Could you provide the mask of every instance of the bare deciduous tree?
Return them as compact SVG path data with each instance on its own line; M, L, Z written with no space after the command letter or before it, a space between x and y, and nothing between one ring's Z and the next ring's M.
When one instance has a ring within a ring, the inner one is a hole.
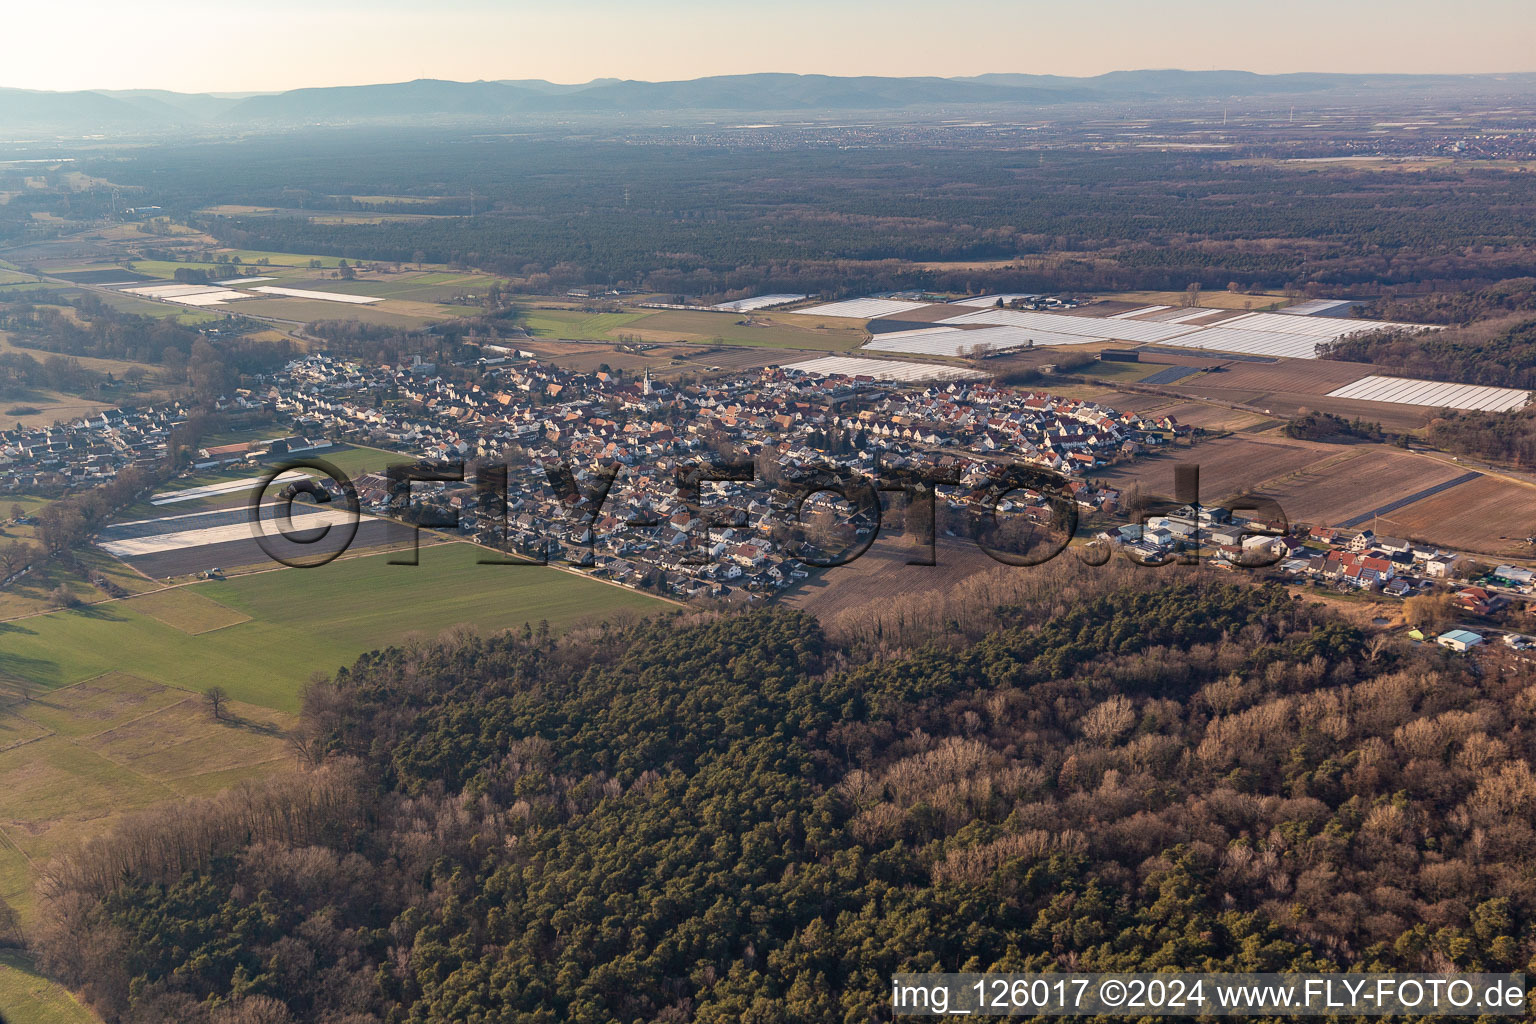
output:
M204 702L214 719L223 721L226 717L230 698L226 690L220 686L215 685L206 689L203 694Z

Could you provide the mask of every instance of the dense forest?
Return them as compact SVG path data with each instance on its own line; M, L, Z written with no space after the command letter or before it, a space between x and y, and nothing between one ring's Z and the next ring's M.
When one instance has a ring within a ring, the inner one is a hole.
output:
M350 130L202 144L169 144L88 161L88 169L201 224L227 245L371 260L461 262L507 274L524 291L594 284L688 294L725 294L757 287L845 295L901 286L959 290L1113 289L1250 286L1377 290L1477 286L1536 273L1536 176L1451 167L1416 174L1344 169L1306 172L1232 158L1242 152L1038 149L1023 139L982 146L914 144L894 129L854 145L698 146L634 135L621 139L500 137L440 131ZM390 208L403 217L364 223L315 223L316 213ZM211 215L200 212L223 203L265 208L272 212ZM965 264L1013 260L1011 268ZM473 193L475 216L459 215ZM962 266L923 267L939 260Z
M1414 296L1401 295L1393 290L1365 306L1361 311L1372 318L1407 322L1464 326L1480 320L1536 310L1536 278L1525 277L1498 282L1487 287Z
M1283 589L1057 563L981 575L949 594L897 599L826 624L789 609L605 623L556 639L543 625L483 638L462 630L378 652L310 685L293 749L313 767L298 778L138 815L48 870L40 951L48 969L82 991L109 1021L254 1022L859 1022L884 1019L892 970L1215 969L1523 970L1536 950L1536 787L1530 678L1369 636Z

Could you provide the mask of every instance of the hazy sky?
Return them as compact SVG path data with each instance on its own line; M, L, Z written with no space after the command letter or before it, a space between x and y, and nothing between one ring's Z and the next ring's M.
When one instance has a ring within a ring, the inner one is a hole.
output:
M183 91L249 91L396 81L425 77L457 79L542 78L573 83L604 76L659 80L762 71L814 73L955 76L999 71L1081 75L1136 68L1236 68L1262 72L1317 71L1483 72L1536 70L1536 0L1050 0L650 0L262 0L258 2L57 0L13 5L5 17L8 41L0 68L0 85L35 89L162 88Z

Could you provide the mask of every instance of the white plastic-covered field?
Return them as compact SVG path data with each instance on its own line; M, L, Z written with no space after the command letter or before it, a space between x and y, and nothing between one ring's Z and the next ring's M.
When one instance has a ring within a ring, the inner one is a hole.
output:
M134 287L122 289L124 292L159 300L194 306L209 306L231 301L256 298L250 294L216 286L178 283Z
M255 489L263 483L264 477L245 477L210 484L152 493L149 499L150 504L158 506L169 505ZM314 478L317 474L301 468L293 468L282 471L268 486L268 492L279 490L287 484Z
M1347 313L1356 302L1349 300L1339 300L1317 299L1304 301L1278 311L1282 314L1289 315L1314 316Z
M874 298L858 298L822 304L795 311L802 315L836 317L859 319L873 319L920 308L929 304L909 300Z
M749 312L786 304L808 298L803 294L782 293L763 295L735 300L718 304L712 307L715 310L731 312Z
M255 533L244 508L170 517L160 521L146 520L118 525L98 538L99 545L111 554L125 559L251 539ZM328 526L349 530L353 523L371 521L374 517L363 515L354 516L347 509L325 506L295 505L291 524L279 524L276 510L284 506L269 502L262 507L263 531L272 537L281 530L306 534Z
M1532 394L1525 390L1497 387L1447 383L1371 375L1334 390L1328 396L1366 401L1479 411L1505 412L1525 408Z
M1082 344L1107 339L1045 331L1013 326L994 326L968 330L955 327L939 326L933 328L876 335L864 346L865 350L954 357L973 354L980 348L1002 351L1032 346L1039 347Z
M866 347L879 350L945 355L959 355L959 347L971 348L978 343L990 343L995 349L1016 348L1032 340L1036 346L1118 341L1277 357L1316 359L1317 345L1359 332L1378 329L1437 330L1421 325L1321 316L1290 316L1272 313L1248 313L1223 317L1216 323L1204 325L1193 322L1220 312L1207 309L1181 310L1175 307L1153 305L1131 309L1105 317L990 307L979 308L938 321L937 327L984 324L1026 333L1004 333L978 338L907 332L903 335L877 335Z
M1327 316L1299 316L1267 312L1255 312L1221 321L1220 327L1243 330L1270 331L1307 335L1330 340L1365 331L1388 329L1422 330L1429 329L1423 325Z
M121 290L130 293L160 299L168 299L220 290L218 288L208 285L177 283L167 283L163 284L132 287Z
M194 306L207 306L218 305L228 302L258 298L249 294L227 289L218 289L213 291L184 296L171 300L181 303Z
M1315 359L1317 346L1329 338L1312 335L1274 331L1247 330L1231 328L1224 322L1218 326L1195 328L1190 332L1177 337L1163 340L1161 344L1175 347L1289 358ZM1289 319L1302 321L1307 318L1294 317Z
M261 484L263 477L250 477L227 481L221 483L154 493L149 499L151 504L159 506L173 504L247 490L253 489Z
M1182 325L1043 312L1000 309L984 309L944 319L941 324L987 324L1016 327L1037 331L1079 336L1083 343L1108 339L1135 342L1158 342L1190 332L1198 328Z
M1157 322L1168 323L1183 323L1209 316L1216 311L1200 307L1189 308L1171 307L1165 307L1161 310L1148 314L1144 314L1145 319Z
M866 376L875 380L896 382L975 379L985 375L977 371L961 367L890 360L835 356L830 356L784 366L783 370L809 373L821 376Z
M298 289L274 286L260 286L255 291L265 294L296 298L355 304L366 304L380 302L383 298L359 295Z

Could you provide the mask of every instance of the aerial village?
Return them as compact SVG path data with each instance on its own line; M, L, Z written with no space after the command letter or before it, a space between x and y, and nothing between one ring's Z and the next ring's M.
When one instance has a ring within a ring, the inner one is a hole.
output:
M607 371L574 372L509 349L443 370L429 363L371 366L319 354L306 356L224 398L222 412L265 416L273 426L265 440L200 447L189 469L197 472L256 466L355 443L399 453L402 464L463 465L463 481L416 481L403 505L398 483L382 472L364 473L354 482L363 514L445 525L480 543L678 598L757 603L795 585L826 559L831 540L808 537L800 525L819 514L840 521L844 548L858 549L880 527L879 512L827 490L795 485L809 469L877 480L893 470L919 469L942 483L935 529L956 537L994 509L1044 528L1061 525L1061 503L1071 501L1077 534L1151 565L1197 553L1218 568L1258 568L1294 583L1403 598L1450 591L1458 611L1479 621L1521 621L1534 580L1531 571L1514 565L1486 566L1463 554L1365 529L1245 520L1215 506L1156 507L1095 477L1101 469L1190 444L1196 432L1170 418L1121 413L1099 404L981 380L906 383L777 367L689 383ZM140 409L122 408L48 427L0 431L0 492L68 491L109 480L126 467L160 465L189 409L173 404ZM1048 470L1066 481L1059 491L999 485L1000 470L1011 464ZM747 480L684 483L689 468L746 460L754 467ZM1461 651L1484 641L1476 631L1461 629L1426 638ZM505 484L489 491L477 482L486 467L505 467ZM1507 642L1521 648L1531 642L1512 628Z

